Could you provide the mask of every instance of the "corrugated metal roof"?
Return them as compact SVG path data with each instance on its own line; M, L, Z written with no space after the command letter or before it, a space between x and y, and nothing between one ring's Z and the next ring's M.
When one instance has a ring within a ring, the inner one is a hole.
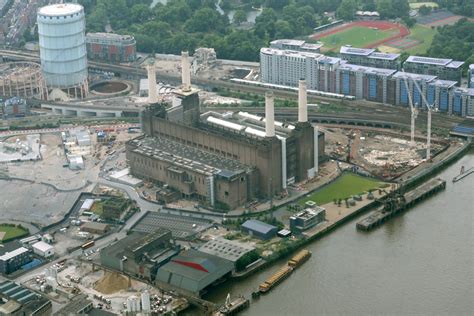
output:
M275 226L268 224L258 220L248 220L242 224L242 227L255 231L260 232L258 233L266 234L270 232L272 230L276 228Z

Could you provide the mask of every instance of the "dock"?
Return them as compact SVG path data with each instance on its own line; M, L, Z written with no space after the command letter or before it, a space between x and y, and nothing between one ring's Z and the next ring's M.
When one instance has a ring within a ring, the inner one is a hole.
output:
M461 171L461 173L452 179L453 184L454 183L461 180L466 177L473 173L474 173L474 167L472 167L466 171Z
M249 307L250 303L249 299L246 298L242 296L233 299L232 300L228 294L225 304L221 307L215 312L214 311L213 316L226 316L235 315L239 313L241 311Z
M400 194L392 196L383 201L384 205L380 207L376 210L369 214L369 216L363 219L356 224L357 229L365 231L372 230L391 218L407 210L417 203L438 192L445 189L446 185L446 181L438 178L437 179L433 179L417 187L402 195Z

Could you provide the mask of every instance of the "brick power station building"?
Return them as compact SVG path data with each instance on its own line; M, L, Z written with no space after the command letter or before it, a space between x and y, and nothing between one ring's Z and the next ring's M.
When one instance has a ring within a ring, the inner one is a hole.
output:
M257 199L267 199L274 195L284 192L289 184L306 180L315 176L318 170L318 162L324 151L324 134L310 124L307 119L306 84L303 80L299 84L299 110L298 123L279 122L274 120L274 101L271 92L266 95L265 118L242 111L222 113L212 112L200 113L198 91L190 85L187 55L183 56L183 86L174 92L175 98L173 105L158 103L150 105L142 114L142 127L145 135L129 141L126 145L127 160L133 175L166 185L181 193L183 197L197 199L213 207L220 208L235 208Z

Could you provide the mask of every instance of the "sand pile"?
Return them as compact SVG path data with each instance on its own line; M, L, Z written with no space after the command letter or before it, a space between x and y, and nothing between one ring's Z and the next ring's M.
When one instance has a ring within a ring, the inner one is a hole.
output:
M116 273L106 272L104 276L97 282L94 289L104 294L112 294L128 288L129 283L128 278L120 274Z

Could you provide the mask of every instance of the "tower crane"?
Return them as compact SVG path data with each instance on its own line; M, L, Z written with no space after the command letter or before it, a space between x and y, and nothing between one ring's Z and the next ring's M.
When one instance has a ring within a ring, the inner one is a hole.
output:
M423 101L426 105L427 109L427 142L426 155L426 159L428 162L431 158L431 152L430 154L431 146L431 116L434 106L434 101L433 104L429 104L424 94L416 81L414 79L414 83L417 89L421 95Z
M408 97L410 109L411 111L411 130L410 141L410 145L413 146L415 145L415 121L418 115L418 110L414 105L413 107L413 102L412 98L407 79L407 75L402 67L401 71L403 74L403 78Z

